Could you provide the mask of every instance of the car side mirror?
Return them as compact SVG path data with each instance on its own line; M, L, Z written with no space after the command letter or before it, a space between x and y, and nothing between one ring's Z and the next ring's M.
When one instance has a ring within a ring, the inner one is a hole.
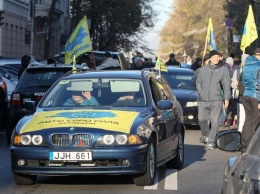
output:
M33 111L35 111L36 105L35 101L26 101L24 104L25 109Z
M161 101L157 102L157 107L162 110L167 110L172 109L173 105L173 104L171 100L159 100Z
M216 141L216 146L221 150L226 151L233 152L239 149L241 145L241 133L237 131L226 131L228 132L224 132L217 136Z

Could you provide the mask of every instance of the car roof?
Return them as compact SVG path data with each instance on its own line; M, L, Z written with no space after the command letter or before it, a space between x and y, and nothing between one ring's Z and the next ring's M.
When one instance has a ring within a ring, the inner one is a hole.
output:
M83 79L87 77L94 77L92 76L99 78L109 78L113 77L118 78L125 78L140 79L144 76L150 74L154 74L158 75L158 72L152 72L145 70L142 71L138 70L119 70L111 71L107 70L109 71L89 71L79 72L68 74L66 75L68 76L64 76L64 79Z
M168 66L167 68L169 72L184 73L190 74L194 74L194 70L186 68L179 68ZM167 73L166 71L165 73Z
M32 64L28 66L27 69L37 69L42 68L40 69L49 68L47 69L52 68L71 68L72 70L72 65L64 64Z

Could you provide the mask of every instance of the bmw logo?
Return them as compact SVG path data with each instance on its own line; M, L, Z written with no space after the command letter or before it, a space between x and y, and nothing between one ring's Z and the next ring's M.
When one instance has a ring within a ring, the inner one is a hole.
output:
M74 131L75 129L76 128L72 127L68 129L71 131Z

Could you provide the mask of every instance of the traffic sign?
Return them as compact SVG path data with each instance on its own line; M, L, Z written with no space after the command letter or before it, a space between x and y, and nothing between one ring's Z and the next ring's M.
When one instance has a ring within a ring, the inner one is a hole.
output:
M225 25L228 27L232 27L233 25L233 20L231 18L227 18L225 22Z

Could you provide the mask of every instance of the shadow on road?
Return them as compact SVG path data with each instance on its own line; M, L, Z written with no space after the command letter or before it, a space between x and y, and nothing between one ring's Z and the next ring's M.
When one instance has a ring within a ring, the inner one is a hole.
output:
M203 144L199 145L189 144L185 144L185 153L189 153L187 154L185 154L184 164L184 168L185 168L192 164L196 162L203 161L205 161L204 157L203 159L205 152L206 154L206 151Z

